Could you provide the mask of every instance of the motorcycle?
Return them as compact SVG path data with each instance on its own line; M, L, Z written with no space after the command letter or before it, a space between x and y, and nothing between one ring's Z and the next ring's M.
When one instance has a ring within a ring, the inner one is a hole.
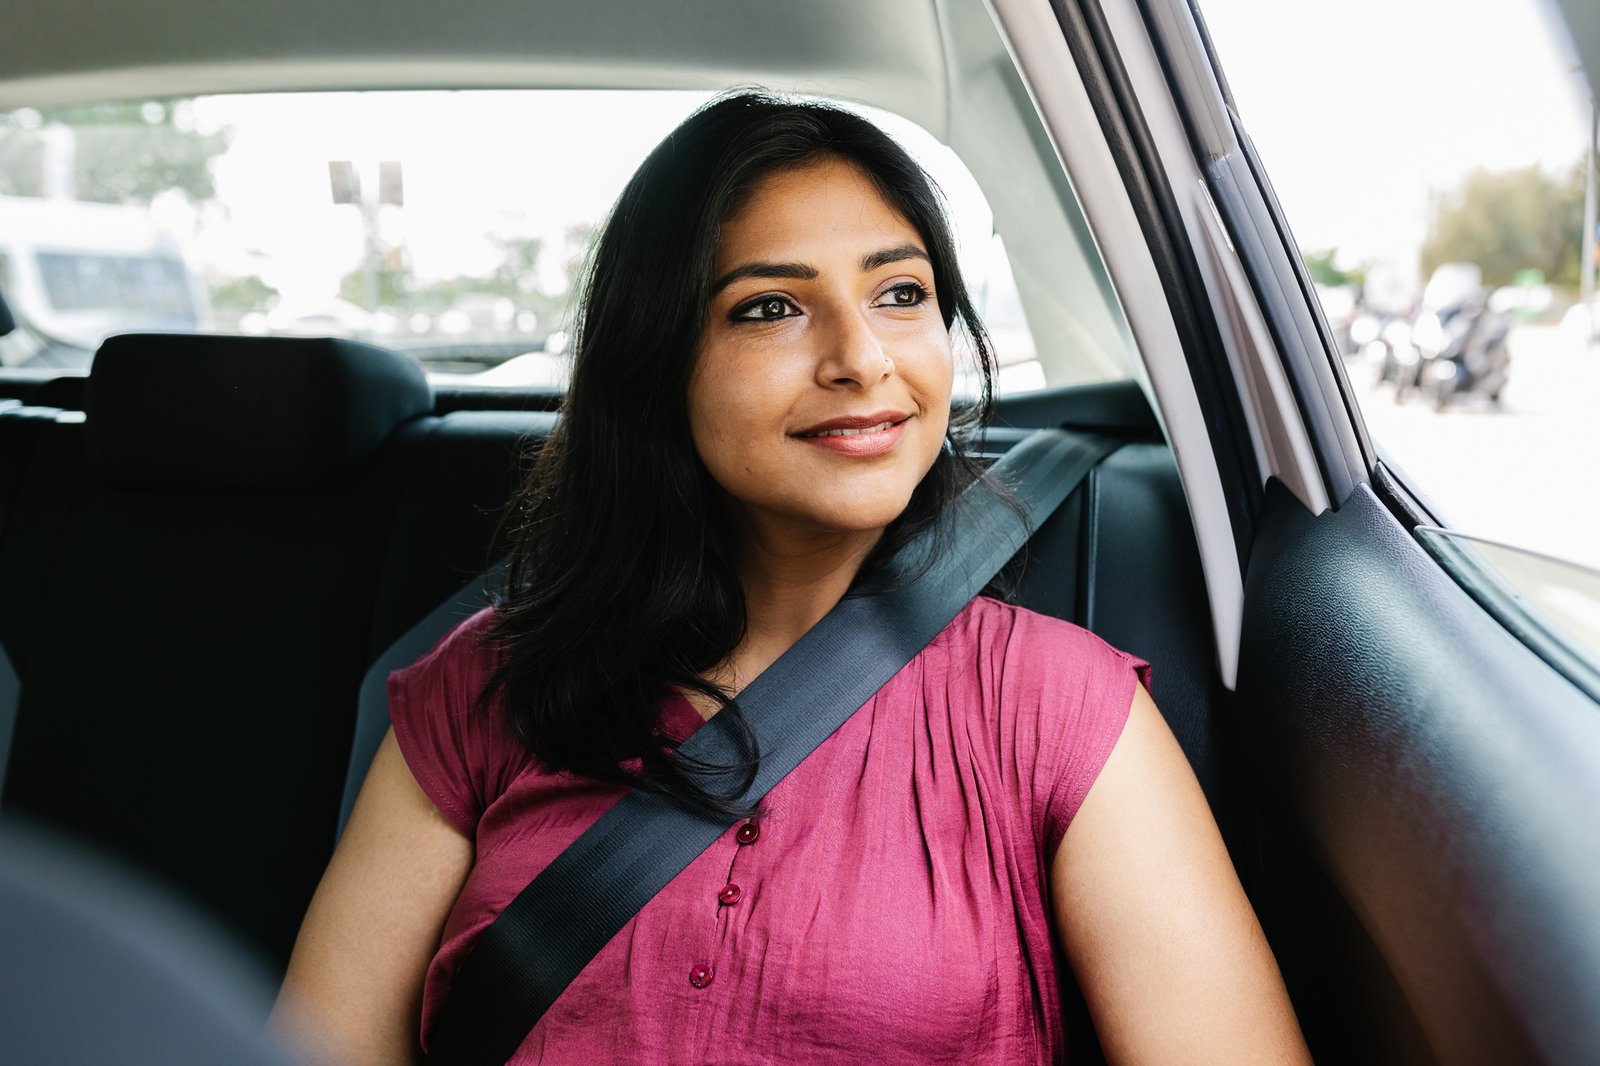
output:
M1457 397L1473 394L1484 395L1492 404L1498 404L1508 379L1511 359L1507 342L1509 326L1506 318L1489 310L1480 292L1455 305L1424 313L1410 331L1420 355L1417 377L1418 389L1441 411Z
M1421 311L1410 327L1409 338L1416 351L1414 381L1417 391L1430 400L1437 411L1443 409L1459 396L1481 394L1497 405L1509 377L1508 319L1490 309L1478 266L1465 263L1448 263L1436 268L1424 292Z
M1350 330L1352 342L1368 366L1374 387L1387 383L1393 385L1398 393L1415 386L1418 361L1417 350L1411 342L1411 325L1401 313L1370 310L1362 313L1353 321Z
M1356 314L1349 327L1351 345L1367 367L1374 389L1388 383L1399 391L1414 386L1418 357L1410 338L1411 317L1418 298L1410 282L1393 264L1377 263L1369 268L1363 281Z

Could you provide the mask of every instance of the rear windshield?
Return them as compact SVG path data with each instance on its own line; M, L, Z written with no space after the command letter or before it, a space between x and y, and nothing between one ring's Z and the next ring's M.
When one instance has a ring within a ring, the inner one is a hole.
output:
M570 358L573 292L592 240L626 180L652 147L711 94L676 91L525 90L245 94L0 112L0 247L13 261L6 297L23 322L49 341L57 365L72 365L62 354L76 346L85 366L104 335L151 325L225 333L346 336L408 353L439 380L469 376L481 383L561 388ZM1051 341L1046 375L1040 354L993 211L972 174L950 149L906 119L865 108L927 168L946 195L968 284L994 339L1003 394L1106 376L1107 358L1066 337Z

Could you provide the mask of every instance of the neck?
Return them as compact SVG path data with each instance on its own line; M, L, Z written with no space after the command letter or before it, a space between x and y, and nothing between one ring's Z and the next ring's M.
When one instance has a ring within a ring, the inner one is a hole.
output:
M781 643L784 651L810 629L844 596L881 535L881 530L867 534L838 534L795 553L751 552L739 570L747 605L747 644L753 641Z
M857 532L830 531L809 536L773 536L747 530L739 565L739 574L745 597L747 621L745 636L723 664L710 673L710 678L732 696L780 657L838 603L853 582L861 566L881 538L882 530ZM697 699L696 705L707 718L714 708Z

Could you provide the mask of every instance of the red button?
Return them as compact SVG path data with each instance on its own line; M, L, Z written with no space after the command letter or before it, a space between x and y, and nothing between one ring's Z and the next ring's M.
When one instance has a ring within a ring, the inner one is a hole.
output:
M691 985L697 988L705 988L711 983L714 977L714 970L709 966L696 966L692 971L689 978Z
M717 897L720 904L726 906L734 905L741 899L742 891L738 884L729 883L720 890Z
M758 840L760 833L759 824L753 820L747 822L740 826L736 833L736 842L741 845L749 845L754 843Z

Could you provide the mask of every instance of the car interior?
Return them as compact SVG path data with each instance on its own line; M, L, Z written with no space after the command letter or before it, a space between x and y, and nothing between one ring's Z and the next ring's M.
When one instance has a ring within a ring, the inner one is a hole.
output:
M1154 665L1154 695L1196 771L1279 959L1314 1055L1321 1062L1580 1062L1600 1044L1600 909L1592 904L1600 857L1590 815L1600 792L1600 694L1515 636L1419 544L1416 530L1437 524L1423 500L1372 451L1268 182L1211 63L1199 14L1184 0L828 0L812 4L645 3L332 6L19 0L0 39L0 110L216 93L577 88L718 90L752 83L881 109L917 124L956 154L982 189L1005 247L1046 387L1005 393L977 454L994 458L1035 427L1083 429L1125 441L1035 534L1019 572L1018 603L1076 622ZM0 643L20 693L0 731L3 818L49 828L135 869L238 943L271 980L281 974L304 910L333 849L354 772L358 691L384 650L503 554L495 530L514 485L560 416L560 390L441 377L370 338L202 333L110 335L85 371L0 366ZM1081 1002L1069 1002L1074 1062L1098 1056Z

